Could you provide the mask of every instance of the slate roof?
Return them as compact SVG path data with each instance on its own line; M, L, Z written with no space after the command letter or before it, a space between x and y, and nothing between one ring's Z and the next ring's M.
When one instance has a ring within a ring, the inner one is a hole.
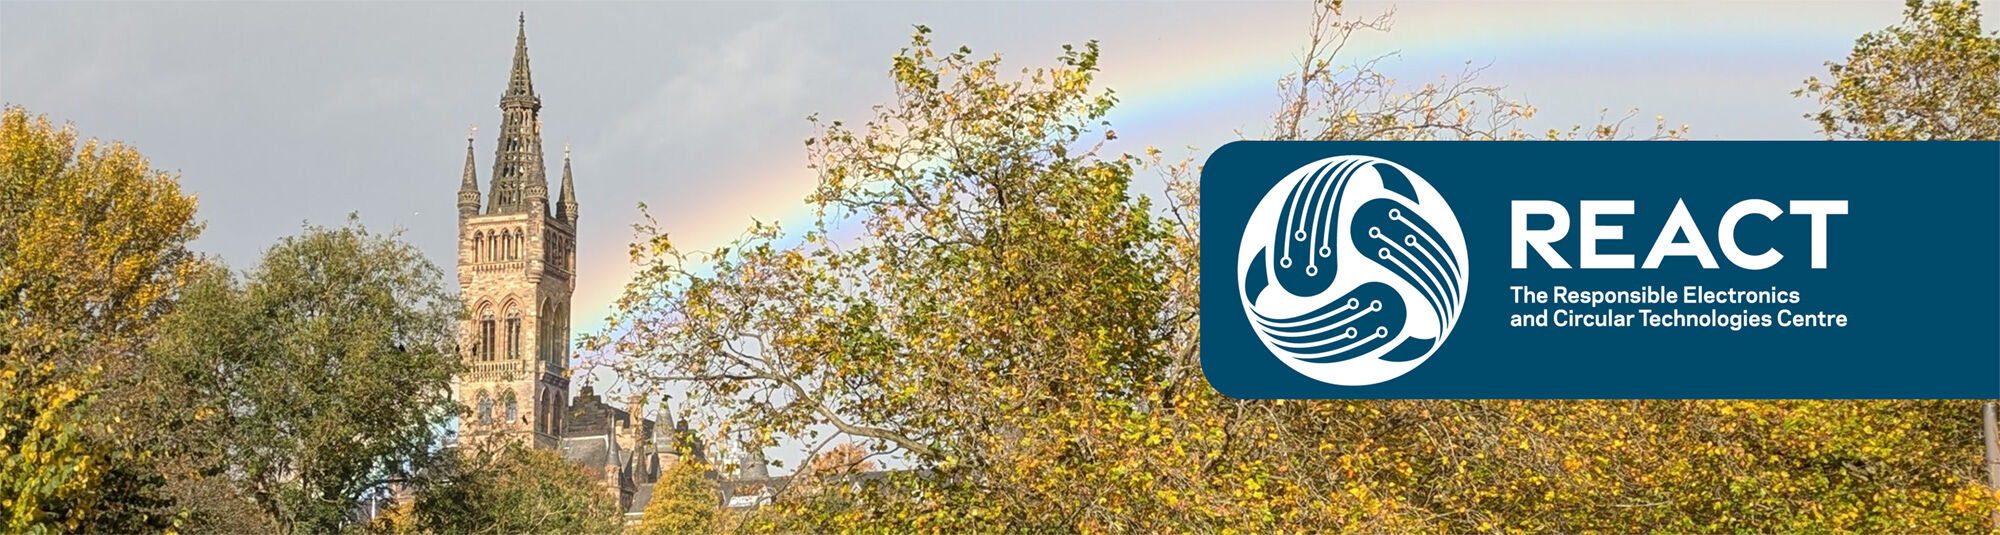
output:
M632 496L631 505L626 513L637 513L642 514L645 508L650 502L655 487L655 483L642 483L637 485Z
M613 450L612 437L605 435L582 437L566 437L561 443L561 452L563 457L594 467L602 467L608 465Z

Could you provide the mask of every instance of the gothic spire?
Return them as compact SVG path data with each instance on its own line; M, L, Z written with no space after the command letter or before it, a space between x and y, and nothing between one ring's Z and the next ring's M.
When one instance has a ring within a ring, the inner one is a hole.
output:
M467 150L458 202L458 206L461 217L469 217L477 214L480 207L480 192L476 183L476 176L474 146L474 135L476 127L468 127Z
M565 220L573 229L576 221L578 208L575 196L571 168L570 146L565 142L564 153L564 161L560 189L559 203L556 208L557 218Z
M546 178L542 171L539 120L540 98L533 92L525 33L525 18L522 14L508 86L500 99L502 117L486 211L490 214L520 213L533 209L536 189L544 192L539 198L546 204Z
M516 46L514 53L508 89L506 96L534 97L525 30L525 12L520 12Z

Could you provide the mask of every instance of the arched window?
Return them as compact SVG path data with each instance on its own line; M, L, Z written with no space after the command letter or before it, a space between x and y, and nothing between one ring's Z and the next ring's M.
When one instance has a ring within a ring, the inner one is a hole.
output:
M511 424L518 421L519 417L516 398L512 390L508 390L501 393L502 404L505 411L506 423Z
M558 346L557 338L553 329L554 311L552 303L549 299L544 299L537 319L539 342L541 350L537 357L544 362L553 362L553 354Z
M552 407L546 402L547 398L546 392L538 398L542 401L537 405L536 410L538 418L536 423L538 430L545 434L552 435L557 435L552 425L551 415L553 411Z
M564 415L564 411L559 408L562 406L562 393L555 391L550 391L545 396L550 399L544 403L548 411L548 424L549 434L554 435L561 435Z
M571 316L570 305L566 302L556 304L556 337L560 342L557 348L556 356L559 363L566 364L569 357L568 344L572 333L570 321Z
M490 309L482 307L479 325L479 339L475 346L475 350L481 361L493 361L495 353L495 322L494 317Z
M534 405L530 408L534 412L533 417L532 426L535 431L546 434L546 427L547 423L546 414L546 406L539 402L546 397L541 394L542 390L538 387L533 397L536 401Z
M521 320L518 308L511 301L506 308L506 318L507 358L511 360L520 358L522 351Z
M479 250L483 245L483 237L480 233L475 233L472 238L472 242L471 246L472 250L472 254L475 261L478 261Z
M482 424L491 424L493 419L493 403L486 390L483 389L478 391L477 398L477 414L478 422Z

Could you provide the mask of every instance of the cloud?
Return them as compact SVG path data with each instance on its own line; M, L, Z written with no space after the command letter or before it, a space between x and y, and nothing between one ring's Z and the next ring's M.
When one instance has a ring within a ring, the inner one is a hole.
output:
M358 112L373 112L385 107L408 102L425 94L424 86L417 81L406 77L381 74L344 80L332 90L330 97L325 100L318 118L325 120L336 120L349 117Z
M799 109L815 91L816 81L848 74L823 50L832 36L798 15L789 13L757 22L724 39L700 46L678 48L678 73L655 90L598 141L609 151L635 150L655 154L691 141L713 142L718 135L733 138L762 138L762 128L802 119L770 113L772 109ZM747 119L761 120L764 124L744 124Z

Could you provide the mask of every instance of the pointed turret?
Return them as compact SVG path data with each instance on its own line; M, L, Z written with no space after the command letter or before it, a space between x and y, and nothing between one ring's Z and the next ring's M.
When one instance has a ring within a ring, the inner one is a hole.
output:
M564 149L564 161L561 180L559 203L556 208L557 218L567 222L573 230L577 219L578 207L575 195L571 169L571 159L570 148L566 142Z
M480 192L476 183L476 174L474 148L474 135L477 127L468 127L468 144L458 202L459 212L462 218L468 218L478 214L480 206Z
M670 441L661 439L667 439L671 437L671 431L680 427L675 420L670 396L663 396L659 405L658 416L656 422L655 440L663 446L670 446Z
M490 214L525 213L535 206L535 192L540 191L541 204L546 206L546 177L542 170L539 122L540 99L533 91L525 33L525 19L523 14L508 85L500 100L502 118L486 212Z

